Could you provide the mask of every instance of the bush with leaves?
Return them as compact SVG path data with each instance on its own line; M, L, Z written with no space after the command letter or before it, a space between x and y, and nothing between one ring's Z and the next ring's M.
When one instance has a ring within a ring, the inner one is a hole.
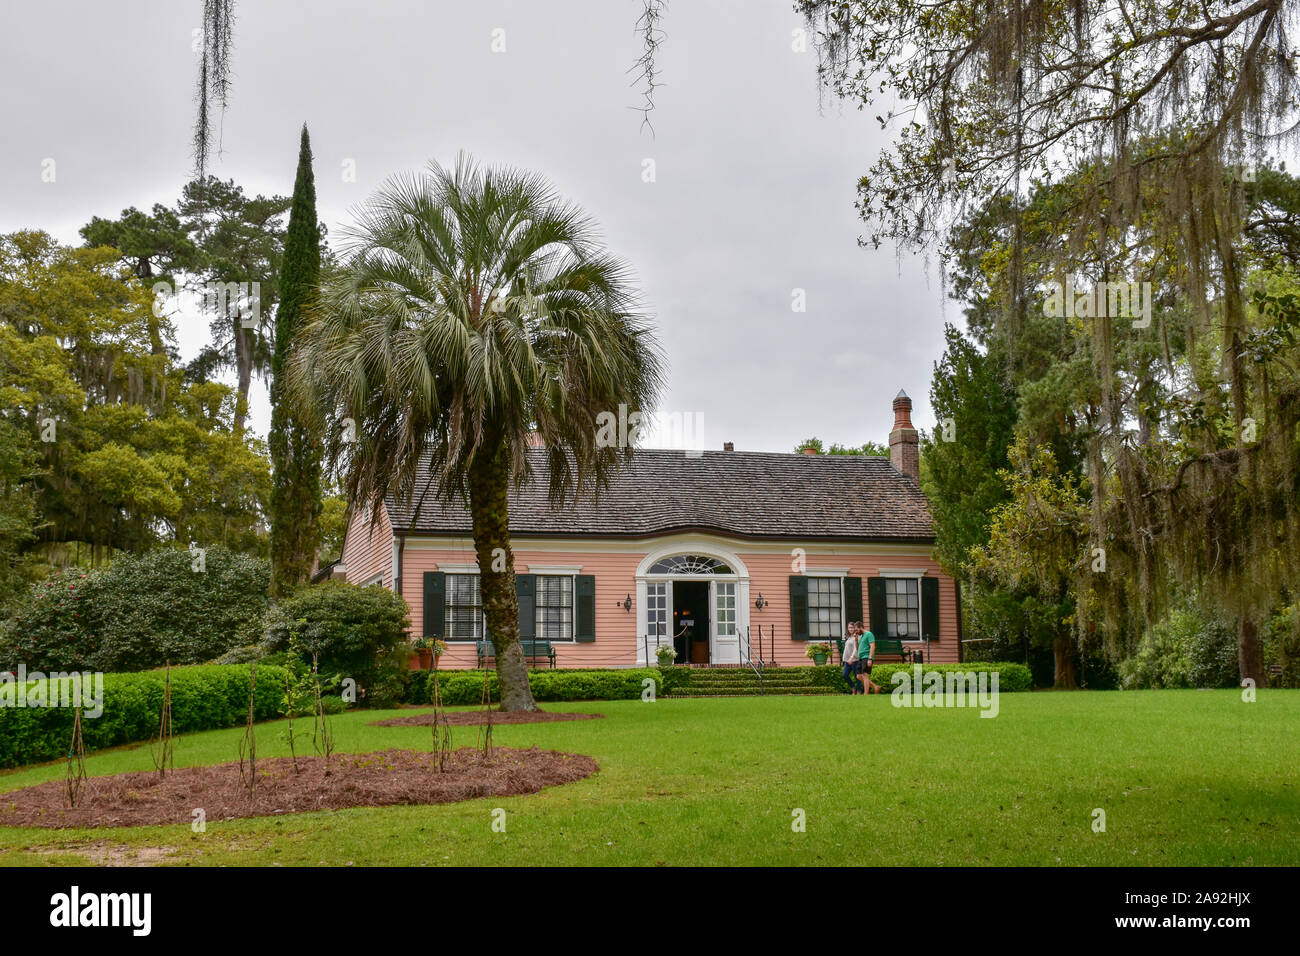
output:
M30 670L86 669L121 672L145 670L165 664L184 665L204 662L257 639L267 601L269 562L217 547L207 548L197 571L195 554L183 549L158 549L142 555L119 554L109 566L89 571L58 571L34 586L26 603L0 628L0 669L14 670L21 662Z
M1219 688L1236 686L1238 673L1236 637L1229 624L1190 603L1172 611L1144 635L1135 652L1119 664L1123 688L1128 689L1153 688Z
M379 585L359 586L334 581L302 588L266 613L263 646L271 655L297 648L306 661L317 654L319 673L354 679L358 687L366 692L359 702L382 705L403 699L404 681L395 675L403 670L410 653L405 641L409 624L409 609L402 597Z

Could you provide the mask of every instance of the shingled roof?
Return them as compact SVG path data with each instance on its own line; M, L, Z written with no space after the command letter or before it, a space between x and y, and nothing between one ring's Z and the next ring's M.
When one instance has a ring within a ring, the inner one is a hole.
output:
M633 538L693 530L746 538L932 543L933 531L926 500L915 482L894 469L885 457L788 454L758 452L710 451L691 459L681 450L637 449L631 462L621 467L596 502L587 498L555 510L548 505L545 460L540 449L533 449L535 479L521 490L510 492L510 533L519 536L595 536ZM398 534L470 535L471 523L467 508L458 504L449 508L426 501L417 519L413 505L386 502L393 528Z

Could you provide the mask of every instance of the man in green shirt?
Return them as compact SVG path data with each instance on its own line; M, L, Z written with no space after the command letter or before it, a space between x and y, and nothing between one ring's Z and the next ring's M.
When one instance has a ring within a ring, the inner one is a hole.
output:
M862 622L857 622L857 626L862 629L859 640L858 655L858 660L862 675L865 693L869 694L873 692L880 693L882 689L869 678L873 666L876 638L872 632L863 626Z

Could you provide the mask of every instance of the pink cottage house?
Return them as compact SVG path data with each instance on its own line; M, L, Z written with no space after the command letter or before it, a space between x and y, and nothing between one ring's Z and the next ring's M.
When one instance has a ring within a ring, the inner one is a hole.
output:
M559 667L631 667L656 662L655 647L676 642L679 663L730 665L761 659L783 666L805 665L806 641L841 638L846 621L861 619L880 637L895 637L936 663L960 660L960 623L957 590L932 557L933 534L927 503L918 486L918 436L910 421L911 400L901 391L895 399L889 458L725 451L688 454L682 451L639 450L595 502L587 500L556 510L548 506L544 479L510 496L510 523L521 612L521 637L550 641ZM473 667L485 633L468 511L426 505L417 517L411 507L389 500L375 523L361 510L350 515L340 562L324 572L357 584L380 583L401 593L410 605L413 635L441 638L450 646L441 667ZM538 450L538 473L546 468Z

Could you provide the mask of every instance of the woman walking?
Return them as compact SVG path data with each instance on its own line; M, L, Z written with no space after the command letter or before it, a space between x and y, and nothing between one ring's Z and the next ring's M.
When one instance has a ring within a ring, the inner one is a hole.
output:
M849 686L851 694L857 695L859 686L857 678L858 642L858 635L855 624L849 623L846 637L843 643L842 652L843 678Z

